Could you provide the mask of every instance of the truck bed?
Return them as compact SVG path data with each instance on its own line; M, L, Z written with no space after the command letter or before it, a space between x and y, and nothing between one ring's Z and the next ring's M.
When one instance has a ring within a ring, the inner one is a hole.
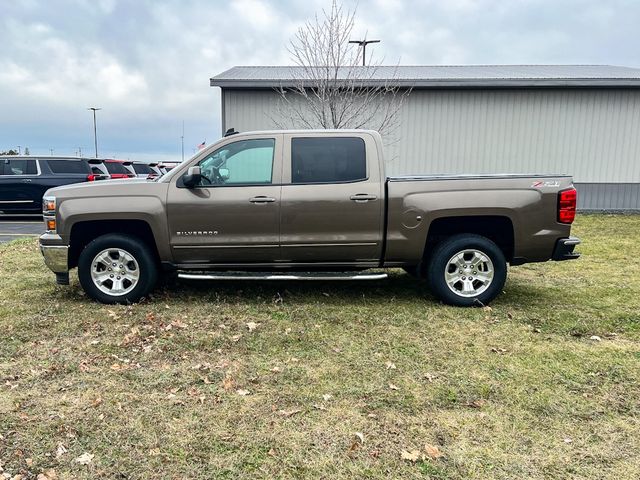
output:
M425 248L424 240L439 223L447 219L449 233L459 228L461 232L467 227L481 228L485 225L493 225L496 219L509 226L499 235L510 236L504 243L514 244L514 251L509 261L513 264L550 260L557 239L569 236L570 226L557 222L558 191L573 187L570 175L530 174L468 174L462 175L436 174L431 175L416 175L388 176L385 184L387 219L385 255L385 264L401 263L411 257L416 258Z

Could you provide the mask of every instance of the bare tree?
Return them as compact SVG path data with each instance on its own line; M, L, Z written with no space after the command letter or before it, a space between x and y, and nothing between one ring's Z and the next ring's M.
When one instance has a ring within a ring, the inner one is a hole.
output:
M356 11L345 10L337 0L333 0L330 10L324 10L298 29L288 49L295 66L293 70L293 83L277 88L280 100L277 112L278 118L272 119L280 129L290 127L335 129L354 128L369 128L377 130L389 140L398 127L400 110L409 90L397 87L397 66L382 66L381 62L373 64L371 54L367 66L361 66L361 49L349 43L354 28Z

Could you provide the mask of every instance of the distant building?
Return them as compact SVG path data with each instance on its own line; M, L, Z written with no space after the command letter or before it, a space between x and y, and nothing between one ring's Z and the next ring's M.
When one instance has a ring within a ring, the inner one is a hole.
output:
M384 82L392 78L400 88L413 88L402 109L399 142L389 147L388 156L393 158L386 167L391 174L434 173L572 173L579 192L579 208L596 210L640 210L640 69L610 66L527 66L417 66L379 67L374 81ZM275 128L274 121L279 101L275 88L293 86L296 67L234 67L212 78L209 83L222 89L222 130L232 127L239 131L257 130Z

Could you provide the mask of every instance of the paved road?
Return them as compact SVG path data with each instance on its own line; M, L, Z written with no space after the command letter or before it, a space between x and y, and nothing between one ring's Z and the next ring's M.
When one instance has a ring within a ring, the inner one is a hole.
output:
M9 218L0 216L0 243L5 243L14 240L18 238L33 237L37 236L44 232L44 224L40 217L19 217Z

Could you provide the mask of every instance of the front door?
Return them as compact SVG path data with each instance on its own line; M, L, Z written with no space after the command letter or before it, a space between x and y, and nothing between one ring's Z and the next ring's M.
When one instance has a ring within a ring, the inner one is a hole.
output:
M167 202L171 243L175 263L181 264L222 264L271 263L279 259L279 224L281 188L280 187L282 135L271 135L263 138L239 139L221 146L194 165L201 166L202 180L197 187L185 188L178 179L170 184Z
M344 133L333 136L308 134L304 136L287 136L285 158L290 159L285 163L283 177L281 221L281 243L282 261L286 263L313 264L318 262L337 265L376 265L380 259L382 247L382 225L384 200L375 141L367 134L350 134Z

